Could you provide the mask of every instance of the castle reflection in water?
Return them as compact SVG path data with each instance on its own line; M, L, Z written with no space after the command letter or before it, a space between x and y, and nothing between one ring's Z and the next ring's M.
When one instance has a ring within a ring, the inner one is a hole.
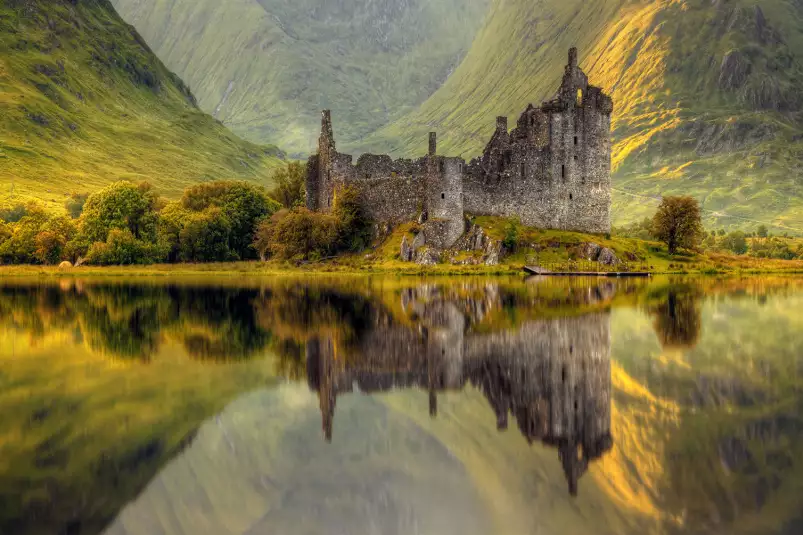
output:
M512 326L489 329L476 328L476 319L498 306L501 297L492 285L485 288L480 297L447 296L436 285L403 290L400 305L407 321L401 321L378 309L372 311L368 324L345 350L333 335L322 334L306 341L306 368L310 388L318 393L325 439L331 442L337 397L355 390L372 393L402 388L418 388L428 391L430 415L437 416L438 392L463 389L468 384L483 392L495 414L498 430L506 430L511 414L520 432L529 443L537 441L556 449L572 495L577 495L579 478L587 471L590 462L598 459L612 448L610 401L611 391L610 346L610 315L605 309L581 315L519 321ZM588 288L592 299L605 299L605 287Z

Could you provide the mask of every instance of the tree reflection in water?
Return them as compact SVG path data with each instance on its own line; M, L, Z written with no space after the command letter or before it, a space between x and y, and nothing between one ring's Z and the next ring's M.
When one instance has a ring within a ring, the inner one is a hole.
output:
M275 355L277 375L305 381L319 397L324 439L338 442L334 427L337 398L357 390L369 394L404 388L419 389L429 397L430 413L437 418L440 394L474 387L486 397L498 430L509 428L511 415L522 438L555 448L571 494L577 494L579 480L593 462L611 450L616 429L611 430L611 308L616 304L635 305L649 316L659 344L689 360L688 370L655 368L658 374L630 370L647 392L680 405L677 421L662 443L664 475L655 493L665 511L687 518L687 525L710 526L735 522L741 511L762 509L784 487L784 472L796 466L795 441L801 434L799 385L793 381L803 368L799 359L785 366L759 355L748 363L755 368L741 377L725 365L721 374L712 372L721 362L723 342L712 342L715 332L702 333L704 319L711 321L702 299L711 290L698 280L645 285L630 281L507 283L493 280L434 283L416 281L379 285L321 281L276 280L249 287L182 284L134 284L64 280L57 284L0 284L0 321L3 326L28 334L32 340L61 331L94 352L145 365L171 340L190 357L212 364ZM760 347L783 353L795 340L768 337ZM756 302L765 307L767 291Z

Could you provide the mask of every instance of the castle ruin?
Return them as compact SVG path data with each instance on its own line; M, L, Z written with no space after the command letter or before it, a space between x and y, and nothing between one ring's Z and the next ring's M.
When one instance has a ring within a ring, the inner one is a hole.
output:
M540 228L602 233L610 232L611 143L610 126L613 102L600 88L589 84L586 74L579 68L577 50L572 47L560 88L554 98L537 107L529 105L519 118L515 129L508 131L507 117L498 117L495 131L481 156L466 164L462 158L437 155L436 132L429 133L429 150L427 156L415 160L403 159L394 160L388 155L363 154L354 165L352 156L336 152L330 111L324 110L318 152L309 159L307 182L307 209L326 212L331 210L337 188L346 184L359 190L366 213L376 222L392 225L411 220L425 221L423 229L427 244L440 248L450 248L465 231L465 214L518 217L523 224Z

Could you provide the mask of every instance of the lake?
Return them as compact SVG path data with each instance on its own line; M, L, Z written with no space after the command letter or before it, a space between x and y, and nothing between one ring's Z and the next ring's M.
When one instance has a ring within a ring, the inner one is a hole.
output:
M66 279L0 279L0 533L17 535L62 534L154 535L583 534L702 533L795 534L803 533L803 279L778 277L614 279L347 277Z

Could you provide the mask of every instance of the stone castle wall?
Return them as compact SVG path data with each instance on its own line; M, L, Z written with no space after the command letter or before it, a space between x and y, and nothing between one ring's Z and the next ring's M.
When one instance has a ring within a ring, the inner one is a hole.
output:
M577 50L571 49L562 83L555 98L537 107L529 106L520 117L515 128L509 132L506 117L497 117L497 128L481 156L466 164L462 159L437 156L435 133L430 134L428 156L415 160L392 160L388 155L362 155L354 165L351 156L336 152L329 111L324 112L318 154L310 158L307 183L307 206L313 210L330 210L335 189L340 185L349 184L360 189L367 214L376 221L394 224L419 217L423 212L430 221L424 229L427 243L440 248L450 247L465 231L464 214L518 217L523 224L536 227L599 233L610 232L611 164L610 120L613 107L611 99L598 88L591 85L577 63Z

